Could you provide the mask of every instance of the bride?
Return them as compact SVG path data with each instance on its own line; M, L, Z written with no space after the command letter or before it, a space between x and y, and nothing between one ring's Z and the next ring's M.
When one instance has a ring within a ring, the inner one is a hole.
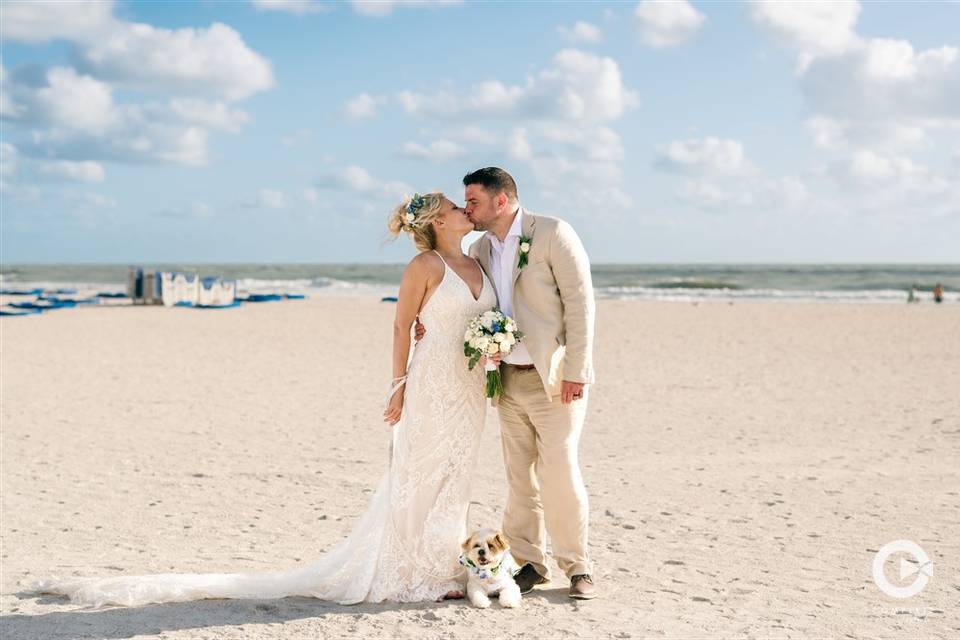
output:
M309 596L344 604L390 601L414 602L461 596L466 574L458 561L461 540L465 539L471 474L475 466L485 415L484 366L469 370L463 352L463 335L469 319L496 306L496 293L478 263L461 252L461 239L475 228L464 212L439 192L411 198L396 208L388 223L392 234L408 233L422 252L409 263L402 278L394 326L393 382L384 420L393 426L390 464L364 513L349 536L322 557L309 564L284 570L258 573L161 574L133 576L43 579L32 586L36 592L68 595L73 601L94 606L113 605L136 606L152 603L189 601L210 598L280 598L288 596ZM409 358L412 325L417 316L431 328Z

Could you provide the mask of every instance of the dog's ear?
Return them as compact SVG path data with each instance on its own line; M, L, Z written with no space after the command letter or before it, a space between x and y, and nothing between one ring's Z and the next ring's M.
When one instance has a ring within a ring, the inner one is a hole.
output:
M471 545L473 537L472 535L467 538L461 543L461 548L465 551L469 549Z
M500 531L493 537L493 543L498 547L501 552L507 551L510 547L510 546L506 539Z

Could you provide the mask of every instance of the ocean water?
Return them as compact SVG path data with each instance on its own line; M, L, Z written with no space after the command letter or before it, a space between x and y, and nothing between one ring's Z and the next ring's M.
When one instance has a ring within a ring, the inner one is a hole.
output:
M764 264L739 265L725 264L598 264L591 268L597 297L681 301L718 300L783 300L803 302L905 302L910 286L915 286L920 301L931 301L934 284L941 283L945 290L945 303L960 303L960 264L900 265L866 264ZM403 270L402 264L157 264L140 266L147 270L196 271L202 276L219 276L237 280L240 291L258 292L277 291L300 292L315 295L395 295ZM129 265L27 265L5 264L0 267L0 288L25 288L36 287L123 291Z

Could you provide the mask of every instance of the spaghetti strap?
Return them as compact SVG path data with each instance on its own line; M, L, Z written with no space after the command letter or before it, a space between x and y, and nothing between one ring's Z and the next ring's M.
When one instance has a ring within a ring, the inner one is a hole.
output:
M446 267L448 267L449 266L444 259L440 253L434 249L435 250L432 250L441 260L445 266Z

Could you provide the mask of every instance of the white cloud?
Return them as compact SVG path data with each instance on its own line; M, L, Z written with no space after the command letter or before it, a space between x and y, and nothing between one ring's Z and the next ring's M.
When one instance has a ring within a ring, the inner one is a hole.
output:
M910 192L928 194L936 194L946 191L948 184L947 180L925 167L919 165L907 157L877 154L871 151L863 150L854 153L848 169L853 179L872 189L879 188L893 189L902 193Z
M466 155L467 151L464 147L454 142L444 139L440 139L432 142L425 146L413 141L409 141L404 144L400 152L403 156L428 160L435 162L444 162L462 157Z
M835 163L825 173L825 179L832 182L836 192L835 198L845 204L846 209L856 214L878 218L916 221L947 216L957 219L960 214L960 182L904 156L888 153L877 153L867 150L855 151L846 161Z
M182 122L235 133L239 131L252 120L247 113L238 109L231 109L225 104L221 102L208 102L203 100L186 98L177 98L170 101L169 107L170 113Z
M247 46L238 32L223 23L214 23L208 28L164 29L141 23L126 22L112 17L113 2L4 2L3 37L26 42L41 42L53 39L63 39L76 43L75 56L82 73L126 87L154 91L173 91L213 95L235 101L273 86L273 75L269 62Z
M5 84L17 115L7 118L30 129L30 138L21 145L29 156L79 161L96 160L147 162L168 162L196 166L206 164L208 157L208 127L236 131L248 118L243 112L227 109L223 104L176 98L169 103L115 104L110 86L90 76L80 75L70 67L50 68L42 80L10 78Z
M794 213L807 213L814 200L813 195L806 183L799 176L768 177L764 175L747 178L698 178L685 180L676 194L678 200L701 210L728 213L749 213L780 214L789 212Z
M950 121L960 124L960 48L947 46L916 52L910 43L900 40L872 39L841 55L814 59L800 79L801 89L816 114L865 121L883 121L909 125L911 120Z
M746 158L742 143L736 140L719 138L710 136L702 139L691 139L684 141L674 141L658 147L659 158L656 163L656 167L669 171L700 175L704 174L721 175L746 175L754 172L755 168Z
M256 9L262 11L274 11L290 13L296 15L302 15L320 13L328 10L328 7L315 0L251 0L251 2Z
M577 155L591 160L606 161L618 161L623 159L624 150L619 133L605 126L577 128L573 127L553 125L546 125L539 128L540 135L546 140L564 145Z
M779 43L800 53L801 70L816 56L840 54L857 46L860 40L854 30L860 11L860 4L855 0L838 0L803 2L772 2L761 0L749 0L748 12L753 22L767 32Z
M3 3L0 31L4 39L28 43L39 43L59 39L82 42L91 41L117 24L112 16L113 4L112 0L75 0L70 2L48 2L10 1Z
M507 153L509 157L519 160L531 160L534 156L529 138L527 128L519 127L512 132L507 141Z
M826 150L848 150L866 147L889 149L921 148L931 145L933 141L923 124L913 123L863 121L852 118L838 118L819 115L808 118L805 123L808 132L811 136L816 147Z
M77 161L56 160L52 161L36 161L37 171L42 174L89 182L103 182L106 177L106 173L102 164L92 161Z
M89 76L79 75L74 69L67 67L53 67L46 72L46 84L34 88L10 82L8 97L14 102L14 112L21 115L29 122L42 122L54 127L86 131L93 133L103 133L117 122L120 114L114 103L110 86Z
M685 0L666 2L655 0L643 0L637 6L634 12L635 21L642 42L650 47L661 48L679 45L693 38L699 31L706 20L706 16Z
M574 49L565 49L556 54L549 65L529 76L525 82L511 85L495 80L487 80L461 91L441 90L427 95L408 91L397 95L397 101L409 115L429 119L432 125L439 119L463 126L430 127L442 129L445 139L463 142L478 154L502 154L528 168L533 177L532 185L524 193L537 192L548 195L552 202L568 211L581 213L599 208L621 208L630 206L632 200L622 189L624 147L618 133L609 125L640 104L637 94L625 85L618 65L614 59Z
M686 176L676 193L678 201L705 211L721 211L727 213L780 213L786 211L806 213L813 200L813 193L804 179L798 175L768 176L747 159L742 142L736 140L709 136L681 141L674 141L657 147L658 157L655 163L656 168Z
M944 46L918 51L907 40L886 38L863 38L854 31L861 5L854 0L839 0L832 2L806 2L802 3L754 2L750 3L750 14L759 26L770 33L783 45L796 51L800 56L800 85L815 117L840 121L868 123L875 128L880 124L911 127L941 124L945 121L960 122L960 113L956 106L960 101L960 47ZM820 144L826 141L824 128L814 125Z
M677 193L677 199L702 209L720 209L743 208L752 206L755 201L753 195L741 188L729 189L710 181L704 180L686 180Z
M4 37L29 42L64 39L74 43L73 56L80 68L55 66L40 72L26 65L10 73L0 65L0 114L14 125L13 134L24 132L24 139L17 143L24 155L48 161L48 165L34 164L34 173L97 181L104 175L100 161L135 162L167 162L195 166L207 163L209 130L237 132L251 120L248 114L223 102L242 98L273 85L270 63L246 46L237 31L216 22L208 28L165 29L115 19L112 2L74 2L4 3ZM176 94L165 102L117 103L114 91L122 87Z
M54 155L61 158L75 160L99 160L135 163L169 163L190 166L203 166L209 161L208 140L208 131L201 127L151 121L141 109L130 109L120 124L101 135L61 129L51 129L34 132L30 141L23 145L34 156Z
M347 166L339 175L339 180L342 186L353 191L366 192L376 190L380 184L364 169L357 166Z
M837 148L846 145L847 127L845 123L837 119L821 116L815 116L808 119L805 124L814 141L814 144L818 147L826 149Z
M344 108L346 115L353 120L363 120L372 118L376 116L378 106L384 102L384 98L379 96L375 96L365 93L361 93L348 101Z
M798 55L797 78L809 112L805 125L817 150L833 156L817 170L824 187L833 189L830 200L844 212L874 217L933 216L960 212L960 188L953 187L949 179L904 154L905 150L930 150L955 139L960 127L960 47L946 46L917 50L909 40L860 36L855 28L862 5L852 0L832 2L790 3L753 2L749 11L756 24Z
M318 186L325 188L343 189L354 192L382 197L399 199L415 191L412 187L400 181L386 181L374 178L364 168L354 165L350 165L333 174L329 174L318 181Z
M620 118L625 112L639 104L639 99L635 93L625 87L616 61L611 58L598 56L573 49L560 51L554 58L555 68L542 73L539 80L559 108L562 117L578 120L612 120Z
M270 63L247 46L238 32L223 23L213 23L209 28L185 28L174 30L158 28L146 24L119 23L109 33L80 48L79 55L83 70L120 85L145 90L183 92L221 96L228 100L236 100L270 88L274 81Z
M106 176L105 169L101 163L90 161L74 161L38 159L21 156L20 151L12 144L3 141L0 145L0 178L9 179L24 177L50 177L89 182L103 182Z
M351 0L351 4L356 12L363 15L378 17L386 16L391 14L394 8L429 7L441 7L461 4L462 0Z
M583 21L578 21L571 27L562 26L558 27L558 32L569 41L573 43L598 43L603 41L603 32L601 28L593 24Z
M579 140L566 138L559 142L547 138L551 132L542 130L534 131L519 127L507 140L507 153L514 159L528 165L542 194L555 206L563 207L564 211L594 211L606 209L623 209L632 205L632 199L622 190L623 170L617 162L594 159L576 149Z
M918 170L913 162L906 158L883 157L869 151L861 151L854 154L850 169L853 176L866 182L886 181L891 179L898 178L913 174Z
M432 94L421 94L409 91L402 91L397 97L401 105L408 114L417 116L454 118L461 117L481 117L489 115L507 116L516 111L525 91L520 87L508 87L497 81L487 81L476 85L465 97L462 93L442 90Z
M573 49L567 49L557 53L553 60L553 66L528 79L525 85L509 86L497 81L482 82L464 92L443 90L430 94L423 94L407 91L398 94L398 100L409 115L461 119L492 117L509 117L534 119L549 118L577 121L606 121L618 119L628 110L640 104L637 95L625 86L616 60Z
M281 209L287 207L287 196L283 191L267 188L262 188L257 191L255 203L258 207L273 209Z

